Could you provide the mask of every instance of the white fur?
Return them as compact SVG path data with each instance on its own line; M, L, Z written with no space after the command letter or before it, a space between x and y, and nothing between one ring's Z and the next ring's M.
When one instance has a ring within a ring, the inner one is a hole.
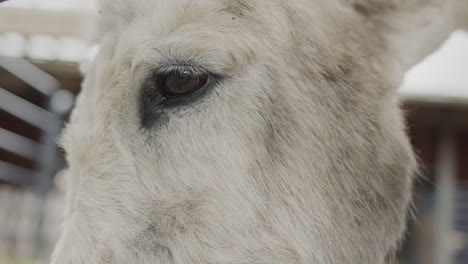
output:
M439 1L417 0L143 0L134 1L103 1L99 36L100 52L85 72L86 78L70 123L64 132L63 141L70 167L67 216L61 238L52 257L52 264L93 263L99 264L128 263L157 264L173 263L252 264L308 263L312 264L380 264L390 260L404 232L413 175L416 165L404 128L396 92L405 71L432 51L456 28L468 25L464 16L468 10L466 0ZM141 129L138 109L140 92L145 80L153 71L170 65L174 60L190 61L225 78L201 100L169 111L165 123L150 129Z

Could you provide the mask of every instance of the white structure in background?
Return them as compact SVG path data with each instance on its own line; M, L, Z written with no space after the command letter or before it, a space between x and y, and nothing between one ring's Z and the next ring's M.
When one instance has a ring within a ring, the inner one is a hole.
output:
M460 31L456 31L451 37L437 52L427 58L421 63L410 70L407 74L401 89L401 93L405 98L418 100L429 101L437 103L457 103L468 104L468 33Z
M76 9L74 10L90 9L94 8L94 0L14 0L10 1L1 4L6 7L23 8L40 9L61 11L66 10L71 10Z
M0 56L15 57L24 57L37 60L56 61L77 62L83 59L87 52L85 38L90 19L91 14L96 11L94 8L94 0L15 0L5 2L0 5Z
M24 52L26 48L27 40L25 36L19 33L15 32L5 32L7 33L0 34L0 55L6 56L9 57L22 57L24 56Z

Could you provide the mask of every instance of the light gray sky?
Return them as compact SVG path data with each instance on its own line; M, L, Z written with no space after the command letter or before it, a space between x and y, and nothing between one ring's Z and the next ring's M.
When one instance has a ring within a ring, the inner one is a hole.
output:
M402 94L412 95L425 94L433 96L463 97L468 100L468 33L462 31L458 31L453 33L451 37L440 49L410 70L407 74L401 90Z

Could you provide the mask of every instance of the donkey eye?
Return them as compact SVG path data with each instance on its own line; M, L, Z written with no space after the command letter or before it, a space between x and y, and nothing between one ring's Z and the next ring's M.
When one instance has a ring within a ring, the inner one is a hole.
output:
M170 72L163 75L158 78L158 84L163 94L170 96L177 96L192 93L200 89L206 85L208 81L209 77L209 73L194 73L187 71L180 72L174 71L176 72Z

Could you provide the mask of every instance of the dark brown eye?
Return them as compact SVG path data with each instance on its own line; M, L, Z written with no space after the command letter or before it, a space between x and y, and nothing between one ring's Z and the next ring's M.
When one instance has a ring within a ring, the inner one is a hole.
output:
M171 72L164 75L158 80L158 84L162 92L167 95L171 96L175 96L182 95L194 92L205 86L208 81L209 74L205 73L193 73L189 71L184 71L182 72Z

